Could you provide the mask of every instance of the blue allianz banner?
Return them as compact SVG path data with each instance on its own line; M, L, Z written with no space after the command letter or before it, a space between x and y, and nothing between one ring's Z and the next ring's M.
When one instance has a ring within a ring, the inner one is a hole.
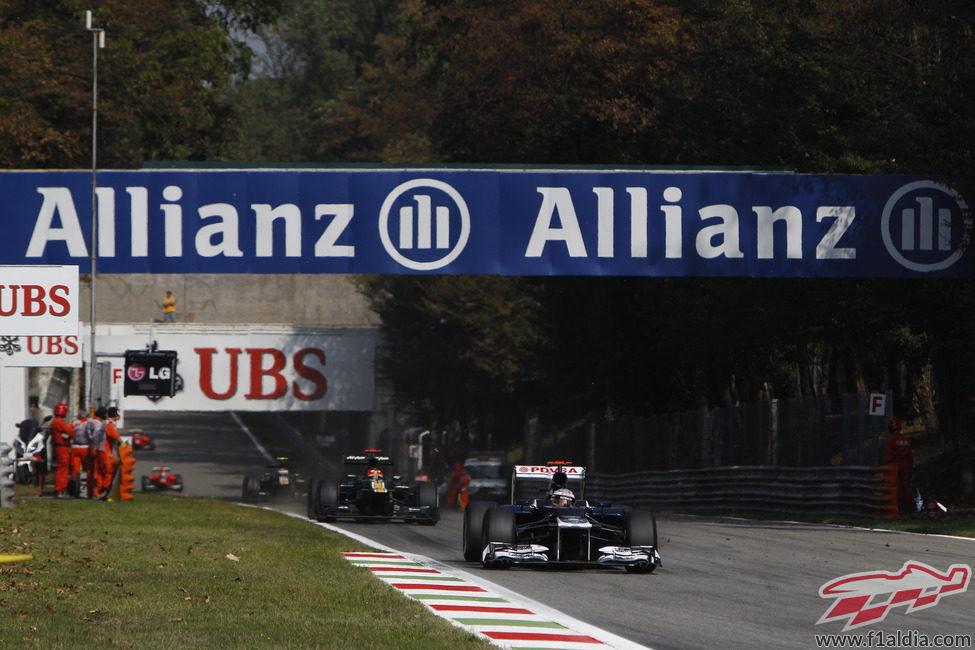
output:
M672 172L629 170L389 169L366 169L101 171L97 174L95 232L97 271L102 273L324 273L795 277L925 277L970 275L974 261L964 251L972 222L963 196L932 179L901 176L810 175L769 172ZM10 171L0 173L0 231L3 235L0 265L73 264L88 273L92 235L92 174L84 171Z

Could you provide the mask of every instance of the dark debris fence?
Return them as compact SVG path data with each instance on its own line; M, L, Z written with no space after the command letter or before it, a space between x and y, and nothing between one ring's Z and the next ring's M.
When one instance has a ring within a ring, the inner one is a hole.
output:
M716 508L897 517L890 469L881 467L886 439L886 416L873 416L868 413L868 393L760 402L724 408L702 409L637 418L600 419L569 428L547 427L539 417L530 418L525 427L525 462L538 463L561 459L587 465L587 497L655 508Z

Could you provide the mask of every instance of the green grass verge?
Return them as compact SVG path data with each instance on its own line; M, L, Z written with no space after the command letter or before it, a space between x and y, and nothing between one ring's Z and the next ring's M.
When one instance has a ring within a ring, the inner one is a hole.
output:
M445 621L341 557L342 551L365 550L361 544L300 519L261 509L243 507L216 500L140 494L130 502L93 502L81 500L21 499L14 508L0 508L0 554L32 554L32 560L0 564L0 646L43 648L113 647L300 648L485 648L490 644Z

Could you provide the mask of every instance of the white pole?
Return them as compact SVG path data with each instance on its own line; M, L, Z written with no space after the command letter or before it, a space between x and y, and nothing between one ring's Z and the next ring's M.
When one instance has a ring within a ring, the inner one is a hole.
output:
M93 403L96 360L95 342L96 328L96 261L97 257L96 246L96 204L97 170L97 77L98 49L105 47L105 29L92 28L92 14L89 9L85 14L86 30L92 32L93 38L93 75L92 98L92 128L91 165L92 170L91 195L90 269L90 326L88 379L86 383L86 407L90 408Z

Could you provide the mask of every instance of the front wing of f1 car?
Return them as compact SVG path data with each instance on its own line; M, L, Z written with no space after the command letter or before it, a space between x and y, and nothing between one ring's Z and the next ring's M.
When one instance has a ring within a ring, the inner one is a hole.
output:
M578 507L558 508L539 501L532 505L522 504L489 509L484 515L481 561L486 568L502 568L515 565L559 565L577 568L619 566L631 572L651 572L662 563L657 549L656 522L652 514L604 505L592 506L583 501Z
M513 565L557 565L582 568L591 567L621 566L635 572L649 572L663 563L655 546L622 547L618 546L605 546L598 549L598 557L593 561L567 560L551 560L548 554L551 549L545 546L536 544L516 545L498 542L489 542L482 553L482 565L491 568L502 568Z

